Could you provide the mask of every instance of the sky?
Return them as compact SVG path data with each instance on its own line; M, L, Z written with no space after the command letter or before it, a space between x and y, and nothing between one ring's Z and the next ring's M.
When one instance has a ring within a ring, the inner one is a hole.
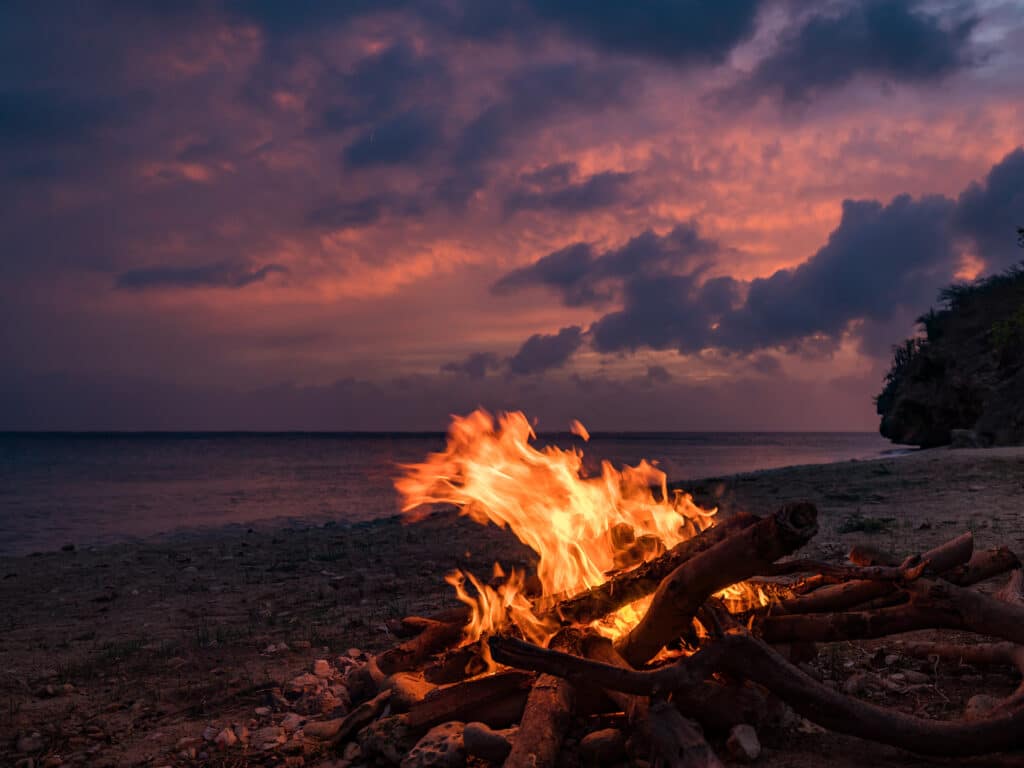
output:
M949 282L1000 271L1022 259L1014 228L1024 224L1024 13L1020 0L933 1L653 0L623 4L590 0L92 0L10 1L0 15L0 430L434 430L475 407L523 410L547 430L565 429L574 418L597 430L875 430L874 404L891 352Z

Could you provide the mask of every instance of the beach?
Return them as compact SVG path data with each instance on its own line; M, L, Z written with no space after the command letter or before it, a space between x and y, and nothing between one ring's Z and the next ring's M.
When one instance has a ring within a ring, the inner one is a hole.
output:
M274 765L259 752L222 752L202 736L208 727L217 732L235 722L255 730L275 716L256 712L266 704L267 690L313 668L315 660L380 650L396 643L387 622L409 615L433 613L458 604L443 577L457 567L487 576L495 560L505 567L531 567L534 555L506 532L440 511L412 524L395 517L352 524L234 526L160 539L0 559L0 764L45 765ZM973 532L978 549L1002 545L1024 553L1024 447L981 450L936 449L887 458L798 467L678 482L704 507L717 506L723 516L742 510L765 514L787 501L806 499L818 506L820 531L802 555L839 563L853 544L866 543L900 554L919 552L965 531ZM761 766L811 766L828 749L830 765L932 765L894 749L819 731L807 733L776 732L765 736ZM883 689L874 700L907 712L937 717L957 715L972 693L1008 694L1017 684L1016 673L969 670L958 677L926 671L931 683L906 695ZM819 656L817 673L837 686L867 663L859 651L837 643ZM337 765L335 758L307 752L305 765Z

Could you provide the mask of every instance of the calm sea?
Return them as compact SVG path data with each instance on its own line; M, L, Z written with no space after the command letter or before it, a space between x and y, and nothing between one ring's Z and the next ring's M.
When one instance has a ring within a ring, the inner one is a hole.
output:
M22 554L56 549L70 542L80 547L185 531L258 522L280 524L362 521L396 514L399 505L392 483L401 463L417 461L443 447L443 435L379 434L0 434L0 554ZM582 446L588 465L596 468L600 459L635 464L642 458L657 460L672 480L710 477L777 467L879 456L893 445L872 433L658 433L654 434L595 434L587 445L570 435L544 436L541 441Z

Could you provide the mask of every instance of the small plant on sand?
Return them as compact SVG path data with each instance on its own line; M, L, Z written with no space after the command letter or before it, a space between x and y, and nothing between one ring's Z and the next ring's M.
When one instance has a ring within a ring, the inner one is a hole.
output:
M842 534L848 533L859 532L871 534L875 534L888 532L896 522L895 518L889 517L882 518L868 517L856 512L846 517L840 524L837 531Z

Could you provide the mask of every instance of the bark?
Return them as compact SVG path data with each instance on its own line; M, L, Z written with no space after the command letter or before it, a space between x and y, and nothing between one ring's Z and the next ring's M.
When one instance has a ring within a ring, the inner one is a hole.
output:
M406 714L408 727L414 733L424 733L437 725L454 720L483 722L492 727L504 727L518 721L535 675L517 670L511 670L466 681L434 690L421 701L413 705Z
M664 701L659 701L651 705L649 715L651 744L653 755L660 760L659 764L668 768L723 768L721 763L705 739L699 725L684 717L676 708Z
M969 562L943 575L945 579L960 586L966 586L975 584L1011 570L1020 568L1021 563L1017 556L1008 548L1004 546L991 549L975 552Z
M804 502L785 506L772 515L731 534L713 546L683 563L662 581L645 616L619 644L617 649L631 666L640 666L654 656L665 644L678 637L692 624L694 614L709 596L726 587L757 575L768 568L775 560L794 551L805 544L817 531L817 510L812 504Z
M616 574L602 585L559 602L549 613L565 622L588 623L656 591L663 579L681 565L700 553L709 549L734 533L755 524L759 518L747 513L739 513L682 542L663 554L630 570Z
M444 622L432 621L420 634L374 657L375 666L384 677L397 672L410 670L421 666L427 658L448 648L455 644L461 639L465 623L464 620Z
M691 684L713 671L734 675L762 685L804 717L828 729L923 754L954 756L986 754L1024 747L1024 707L973 722L950 722L927 720L873 705L844 695L816 681L788 662L762 641L742 632L732 632L725 637L716 640L706 649L671 666L652 671L630 671L538 648L530 650L519 647L529 644L492 638L492 652L496 658L553 674L589 680L597 684L637 694L660 695L669 684Z
M547 674L540 674L529 693L518 732L510 752L504 763L505 768L551 768L555 765L561 745L570 722L575 701L575 691L573 685L563 678ZM551 640L551 647L557 650L579 650L582 634L576 630L563 630Z

